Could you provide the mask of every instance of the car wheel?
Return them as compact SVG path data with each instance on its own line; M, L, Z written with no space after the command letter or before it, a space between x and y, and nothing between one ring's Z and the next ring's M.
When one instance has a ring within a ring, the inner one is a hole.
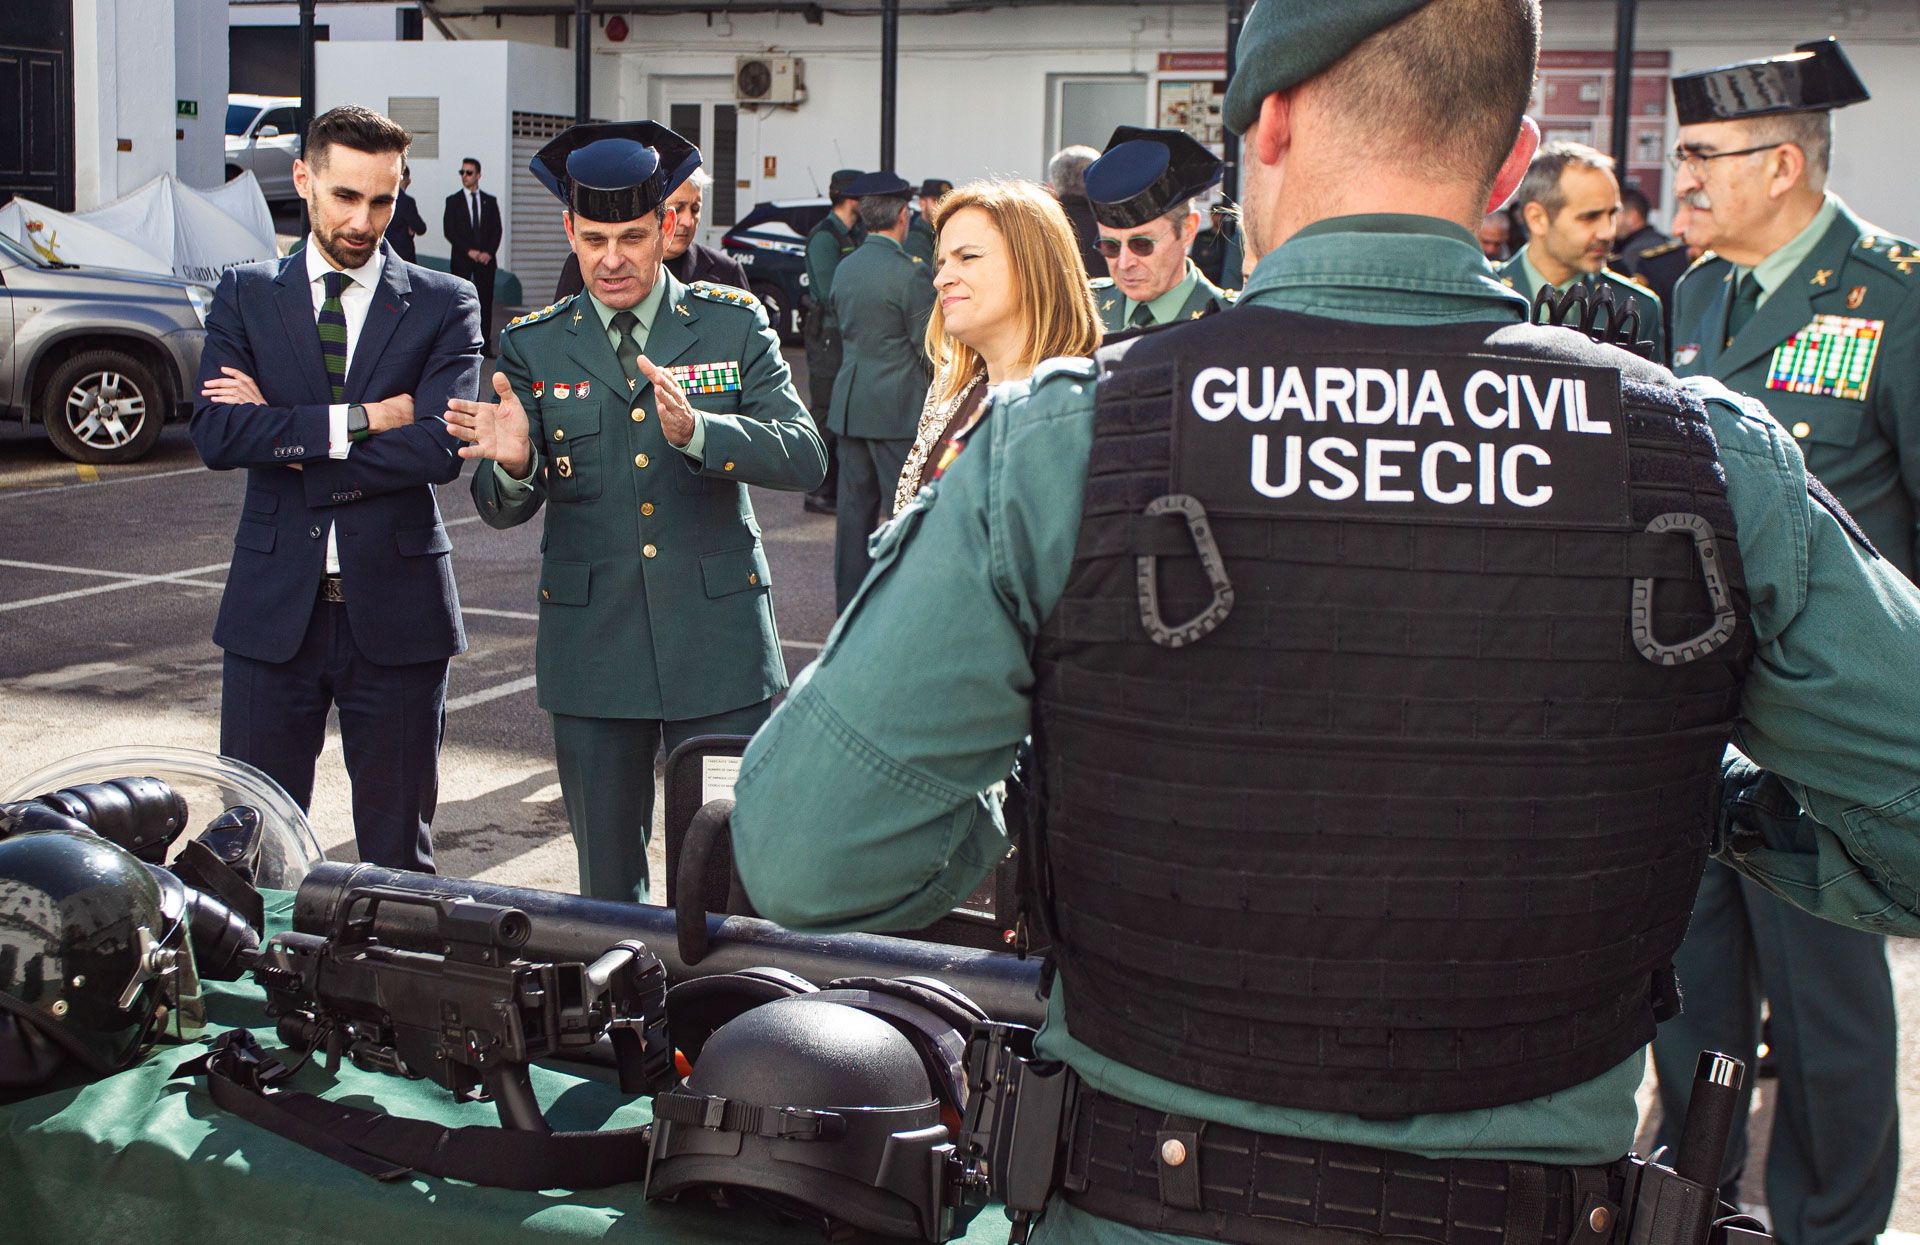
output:
M800 339L796 327L792 322L794 318L786 307L783 293L778 286L770 283L756 283L751 286L751 292L765 306L769 320L784 345L797 345Z
M37 413L56 449L72 461L93 464L127 463L140 459L152 450L162 431L169 403L147 365L118 350L93 350L80 353L56 366L41 385L37 401Z

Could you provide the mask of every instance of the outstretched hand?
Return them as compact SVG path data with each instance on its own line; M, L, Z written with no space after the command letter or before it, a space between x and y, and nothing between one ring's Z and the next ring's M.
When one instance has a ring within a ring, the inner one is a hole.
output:
M496 372L493 377L493 387L500 400L496 403L451 399L446 419L448 428L456 438L466 443L457 451L462 458L497 461L514 479L525 478L531 465L531 446L527 414L504 373Z
M677 448L683 448L692 440L696 418L690 401L682 388L665 369L652 362L642 353L637 359L638 367L655 391L656 407L662 432L668 442Z

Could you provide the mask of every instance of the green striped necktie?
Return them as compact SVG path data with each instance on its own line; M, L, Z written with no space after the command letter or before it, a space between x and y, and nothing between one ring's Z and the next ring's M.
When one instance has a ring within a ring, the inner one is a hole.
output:
M329 271L323 275L325 298L317 317L318 334L331 386L332 403L343 401L348 361L348 332L341 298L344 285L352 283L352 278L339 271Z

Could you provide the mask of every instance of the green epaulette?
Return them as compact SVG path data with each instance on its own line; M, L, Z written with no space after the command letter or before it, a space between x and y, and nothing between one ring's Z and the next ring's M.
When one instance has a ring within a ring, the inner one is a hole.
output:
M1683 248L1686 244L1684 239L1676 238L1661 244L1648 248L1640 253L1640 260L1659 258Z
M1875 232L1863 234L1852 250L1851 257L1858 259L1882 271L1910 279L1920 265L1920 254L1907 239Z
M753 294L735 287L722 285L706 281L695 281L687 287L692 294L709 301L751 308L760 306L759 301Z
M503 332L528 324L548 319L563 310L573 302L579 295L572 295L540 309L515 318L504 327Z

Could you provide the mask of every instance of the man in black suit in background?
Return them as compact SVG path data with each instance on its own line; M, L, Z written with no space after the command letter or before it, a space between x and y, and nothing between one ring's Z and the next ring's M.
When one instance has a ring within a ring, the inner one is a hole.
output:
M481 312L482 339L488 356L494 353L491 318L498 249L504 232L497 198L479 189L481 163L469 156L462 161L460 172L462 189L447 197L442 229L451 247L450 270L453 275L471 280L478 294Z
M385 236L396 255L410 263L417 262L415 238L427 233L427 226L418 208L417 202L408 192L411 182L410 166L403 164L401 186Z

